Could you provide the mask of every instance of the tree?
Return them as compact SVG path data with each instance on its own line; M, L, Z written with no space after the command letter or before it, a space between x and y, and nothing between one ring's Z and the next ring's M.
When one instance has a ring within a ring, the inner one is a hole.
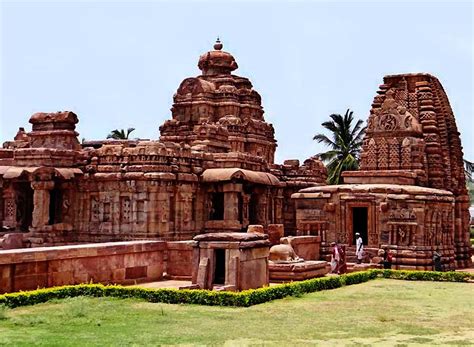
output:
M464 163L465 169L464 167L466 178L466 180L469 182L474 182L473 178L474 170L474 162L471 162L465 159L464 158Z
M362 141L367 127L363 125L363 121L358 119L353 127L353 112L348 109L344 116L337 114L330 114L331 121L322 122L322 126L331 133L330 138L324 134L318 134L312 139L324 144L330 148L330 150L318 154L322 160L326 163L328 172L328 184L338 184L342 183L341 175L343 171L350 170L357 170L359 166L359 157L362 145Z
M107 140L108 139L126 140L130 138L129 137L130 133L131 133L136 129L134 128L128 128L126 132L125 131L124 129L119 130L117 129L114 130L110 132L111 133L107 136Z

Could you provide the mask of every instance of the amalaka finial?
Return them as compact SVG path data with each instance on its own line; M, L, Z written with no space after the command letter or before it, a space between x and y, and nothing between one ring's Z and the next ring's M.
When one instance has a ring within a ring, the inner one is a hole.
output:
M214 45L215 46L213 46L215 50L221 50L223 47L223 45L220 40L218 36L216 42Z

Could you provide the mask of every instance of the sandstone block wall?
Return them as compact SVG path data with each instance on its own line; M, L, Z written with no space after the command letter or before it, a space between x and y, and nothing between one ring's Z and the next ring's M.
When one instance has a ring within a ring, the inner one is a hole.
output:
M136 282L153 281L161 280L164 272L164 262L163 255L167 243L160 241L131 241L123 242L66 246L0 251L0 293L11 292L22 290L33 290L39 288L92 282L102 283L132 284Z
M193 256L193 246L195 245L195 241L178 241L176 242L167 242L167 249L166 272L168 278L173 279L183 279L190 280L192 276Z

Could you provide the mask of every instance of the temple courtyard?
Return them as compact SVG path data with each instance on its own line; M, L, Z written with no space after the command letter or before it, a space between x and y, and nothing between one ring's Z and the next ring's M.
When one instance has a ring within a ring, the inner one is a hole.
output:
M474 339L474 285L469 283L416 282L380 279L371 282L279 300L247 308L232 308L149 303L133 299L93 298L79 297L19 308L0 310L0 345L96 346L117 345L165 345L176 344L244 346L249 345L367 345L470 345Z

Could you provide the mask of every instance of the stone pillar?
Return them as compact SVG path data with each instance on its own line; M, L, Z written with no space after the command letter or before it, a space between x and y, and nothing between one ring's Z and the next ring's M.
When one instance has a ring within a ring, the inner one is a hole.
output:
M257 222L265 227L269 224L268 221L268 198L266 192L265 192L260 195L258 199Z
M224 220L229 221L239 221L239 195L242 191L242 185L240 184L228 183L223 185L224 199Z
M157 201L157 207L158 205L157 214L158 234L160 237L167 236L170 232L171 208L171 202L170 195L168 191L168 187L165 183L164 185L160 185L160 187L156 197Z
M274 199L274 218L273 222L277 224L282 224L284 223L283 214L283 201L284 197L281 189L279 189Z
M34 191L33 200L34 206L32 220L32 227L36 228L48 225L49 219L50 197L50 192L54 187L54 181L31 181L31 186Z
M3 190L3 221L2 226L10 228L15 228L17 224L16 218L17 212L17 208L15 198L15 193L10 184L7 188Z
M59 185L62 192L61 215L61 219L63 223L73 224L75 214L73 209L74 207L73 201L75 186L74 188L75 183L71 182L63 182Z
M149 202L147 206L147 213L148 217L147 222L147 231L150 237L158 237L159 235L158 203L158 193L159 189L158 182L154 181L150 181L148 188L149 198Z
M242 200L243 202L242 206L243 212L242 210L243 222L242 220L243 227L247 227L249 224L249 207L250 199L251 195L247 194L243 194L242 196Z

